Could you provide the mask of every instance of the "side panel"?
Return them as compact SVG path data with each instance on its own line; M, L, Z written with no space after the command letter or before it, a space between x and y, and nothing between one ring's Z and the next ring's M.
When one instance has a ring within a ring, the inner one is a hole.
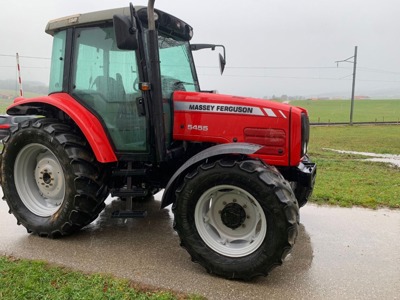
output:
M271 165L288 166L290 158L290 130L291 106L266 100L206 93L186 92L175 92L173 96L174 106L174 117L173 140L182 140L215 143L219 144L230 143L248 143L262 145L256 156Z
M76 101L69 95L65 93L58 93L43 97L26 99L22 98L17 98L12 105L8 106L7 113L11 115L26 114L30 110L38 108L39 110L45 104L55 107L64 112L73 120L84 134L92 149L98 161L104 163L116 162L117 158L106 134L99 120L83 106Z

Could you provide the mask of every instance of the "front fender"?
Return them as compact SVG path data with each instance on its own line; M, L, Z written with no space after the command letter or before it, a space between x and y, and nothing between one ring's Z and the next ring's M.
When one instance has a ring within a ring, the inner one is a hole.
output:
M115 154L105 131L102 125L96 116L95 116L67 93L58 93L43 97L24 99L26 98L17 98L12 105L8 106L7 113L11 115L36 114L45 114L47 107L55 108L64 112L75 122L82 132L90 145L98 161L104 163L116 162L117 158Z
M173 203L175 199L175 191L183 178L188 172L192 167L197 165L201 162L213 157L224 155L234 154L245 155L250 155L255 153L263 147L255 144L241 143L230 143L226 144L222 144L210 147L200 152L192 157L183 164L174 174L169 181L165 189L161 202L161 209Z

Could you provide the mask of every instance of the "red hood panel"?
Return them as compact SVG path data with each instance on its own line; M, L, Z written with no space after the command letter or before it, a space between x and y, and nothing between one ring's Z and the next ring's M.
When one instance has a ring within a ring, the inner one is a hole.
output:
M289 160L289 143L290 135L289 131L290 115L292 108L290 105L259 99L207 93L185 92L175 92L173 95L174 111L174 123L173 136L174 140L182 140L215 143L219 144L241 142L253 143L263 145L265 149L259 152L265 154L265 160L272 164L279 165L287 165Z

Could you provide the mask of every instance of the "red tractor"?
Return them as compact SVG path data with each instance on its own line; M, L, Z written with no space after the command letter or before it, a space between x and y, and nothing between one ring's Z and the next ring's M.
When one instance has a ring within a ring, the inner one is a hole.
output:
M299 207L306 203L313 189L317 167L308 159L309 123L306 109L259 99L223 95L201 91L191 51L207 48L215 49L218 45L190 45L193 28L178 18L154 8L154 0L150 0L148 7L129 7L76 15L50 21L45 31L54 37L49 90L49 95L32 99L17 98L6 112L11 115L40 115L45 117L20 123L5 139L0 172L4 198L15 217L30 233L53 238L71 234L95 220L105 207L104 201L110 194L126 201L126 210L113 212L113 217L143 217L145 212L132 210L132 202L142 200L164 189L161 208L172 204L174 225L183 246L195 261L199 263L210 273L229 278L250 279L259 275L265 275L282 261L292 248L298 233ZM222 66L225 58L220 54Z

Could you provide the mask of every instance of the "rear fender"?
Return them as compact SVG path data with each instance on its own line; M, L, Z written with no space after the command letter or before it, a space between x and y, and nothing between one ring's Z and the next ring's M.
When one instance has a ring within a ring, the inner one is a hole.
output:
M32 114L45 115L50 110L60 110L69 116L81 130L92 149L97 159L100 163L107 163L116 162L117 158L112 147L105 131L99 119L86 108L68 94L64 93L58 93L43 97L24 99L26 98L19 98L15 99L14 103L7 108L7 113L11 115L17 115Z
M192 157L181 166L174 174L169 181L164 191L161 203L161 209L171 204L175 201L175 190L176 190L186 174L201 162L205 161L211 158L223 155L247 155L249 156L255 153L263 147L255 144L241 143L229 143L227 144L222 144L211 147L204 150L200 152Z

